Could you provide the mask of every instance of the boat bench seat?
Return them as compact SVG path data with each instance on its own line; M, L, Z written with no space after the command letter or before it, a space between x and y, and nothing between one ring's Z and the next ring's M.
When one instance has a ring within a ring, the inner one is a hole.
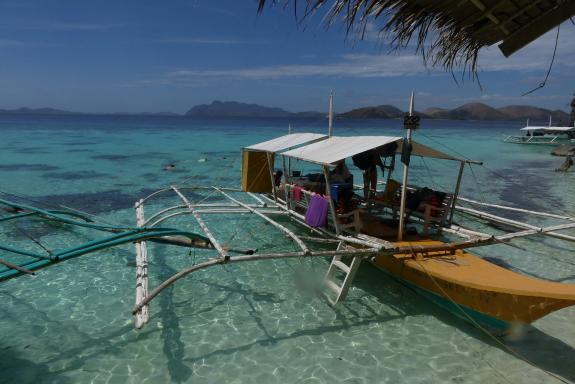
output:
M427 234L431 225L443 226L447 222L453 199L453 194L442 192L444 196L439 203L434 205L429 202L421 202L416 209L406 209L407 217L415 217L422 220L423 224L423 230L424 234ZM369 201L375 208L387 208L391 210L394 218L398 216L400 209L400 197L398 192L397 198L392 201L385 201L374 199Z

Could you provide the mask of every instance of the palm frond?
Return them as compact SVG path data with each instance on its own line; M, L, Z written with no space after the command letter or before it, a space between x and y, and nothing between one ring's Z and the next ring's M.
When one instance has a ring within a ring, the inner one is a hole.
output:
M259 0L258 12L262 13L267 3L287 5L305 3L304 9L298 13L296 8L297 18L300 22L325 9L324 15L328 25L340 22L344 22L348 34L364 37L369 23L376 25L382 40L388 41L393 50L401 50L414 43L416 53L421 55L425 64L434 67L440 66L451 72L458 69L475 77L477 76L477 60L479 51L488 44L479 41L474 34L474 28L460 24L460 18L444 6L450 1L438 0L325 0Z

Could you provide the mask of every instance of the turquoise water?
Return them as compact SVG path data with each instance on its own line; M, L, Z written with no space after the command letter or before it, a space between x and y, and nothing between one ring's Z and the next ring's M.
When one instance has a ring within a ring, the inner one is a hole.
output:
M162 383L166 382L223 383L445 383L533 383L557 381L502 348L486 335L364 264L346 301L335 309L300 285L301 276L310 273L323 274L328 265L326 260L268 261L207 269L178 282L152 302L150 323L141 331L134 330L131 312L134 303L135 259L133 247L127 245L70 261L25 277L0 283L1 310L0 319L0 382L13 383ZM1 117L0 122L0 191L26 196L38 205L62 204L97 215L99 221L134 226L133 202L155 189L175 184L238 186L241 166L239 148L286 133L287 120L259 120L191 121L178 118L82 117ZM563 175L552 172L562 161L549 155L549 147L529 147L501 143L502 135L516 132L521 123L493 123L425 121L414 139L442 150L485 162L485 166L466 170L462 195L480 200L575 215L575 173ZM575 308L567 308L536 322L521 338L505 339L506 344L541 368L575 381ZM502 245L478 249L477 254L492 257L523 274L575 284L575 254L573 245L547 238L514 241L521 249ZM208 223L229 246L266 250L292 250L294 246L262 221L247 215L237 217L209 216ZM206 258L207 254L153 244L151 248L150 282L152 287L190 263ZM48 247L58 248L86 241L98 234L89 231L47 226L33 221L22 223L24 229ZM451 190L458 165L451 162L413 159L412 181ZM399 120L336 122L336 134L403 134ZM16 228L5 225L0 242L36 247ZM325 131L324 121L295 121L294 131ZM197 231L189 218L178 218L171 224ZM146 211L178 201L163 199ZM174 172L163 171L165 164L176 164Z

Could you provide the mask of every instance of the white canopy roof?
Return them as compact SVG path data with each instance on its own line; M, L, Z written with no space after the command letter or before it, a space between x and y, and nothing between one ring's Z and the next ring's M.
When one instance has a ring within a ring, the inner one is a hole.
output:
M573 127L543 126L528 126L520 129L523 131L548 131L565 132L573 130L575 130L575 128Z
M328 137L328 135L312 133L295 133L286 135L267 141L249 146L246 149L255 151L276 152L295 147L304 144L318 141Z
M342 137L333 136L324 140L282 153L285 156L324 165L331 165L336 162L360 153L394 142L399 143L398 152L400 152L403 141L402 137L376 136L364 136ZM442 159L462 161L463 160L418 143L412 141L412 155Z
M333 136L321 141L282 153L286 156L306 161L320 164L329 165L346 158L396 141L402 140L401 137L373 136L365 136L339 137Z

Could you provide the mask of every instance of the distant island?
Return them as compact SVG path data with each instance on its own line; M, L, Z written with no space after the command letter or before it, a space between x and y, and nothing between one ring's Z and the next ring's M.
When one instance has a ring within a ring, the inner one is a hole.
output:
M24 108L13 109L9 110L5 109L0 109L0 115L6 114L15 115L78 115L82 113L73 112L51 108L39 108L35 109L22 107Z
M69 115L76 116L181 116L183 115L171 112L153 112L131 113L124 113L120 112L114 113L95 113L75 112L51 108L30 108L22 107L24 108L10 109L0 109L0 115L14 115L37 116L65 116Z
M246 117L253 118L274 118L297 117L325 117L326 113L313 111L293 113L280 108L268 107L255 104L250 104L232 101L214 101L210 104L203 104L192 107L185 115L190 117L211 118L223 118L221 117L238 118Z
M482 103L468 103L453 109L430 108L418 113L421 117L433 119L468 120L520 120L531 119L535 121L547 121L550 115L556 123L569 123L569 114L561 110L552 110L524 105L507 106L497 109ZM214 101L210 104L198 105L190 109L185 115L190 117L201 118L272 118L325 117L328 113L316 111L293 113L280 108L274 108L253 104L249 104L231 101ZM382 105L354 109L344 113L337 114L337 118L348 119L390 119L403 117L406 112L392 105Z
M548 120L550 115L555 123L568 123L570 118L569 114L561 110L552 110L526 105L517 105L495 108L482 103L468 103L453 109L448 109L433 107L416 113L424 118L433 119L466 120L490 120L494 121L517 120L524 120L529 119L540 122ZM338 117L355 119L362 118L398 118L404 116L405 112L391 105L380 105L382 106L367 107L355 109L345 113L338 115Z
M325 118L328 113L315 111L297 112L290 112L281 108L264 106L233 101L214 101L209 104L196 105L183 114L169 112L121 113L95 114L74 112L50 108L41 108L37 109L23 108L8 110L0 108L0 115L97 115L120 116L171 116L187 118ZM416 113L424 118L431 119L505 121L524 120L529 119L534 123L547 122L551 115L554 124L568 125L571 116L562 110L553 110L525 105L514 105L497 108L481 103L476 102L465 104L453 109L449 109L434 107ZM391 119L400 118L405 115L404 111L392 105L382 105L358 108L335 115L339 119Z

